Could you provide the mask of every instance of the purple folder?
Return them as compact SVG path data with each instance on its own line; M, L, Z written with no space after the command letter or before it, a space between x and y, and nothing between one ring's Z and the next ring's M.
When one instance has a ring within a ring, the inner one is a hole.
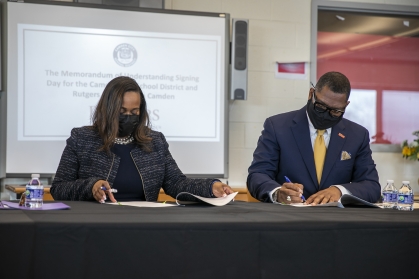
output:
M23 206L19 206L19 204L14 202L2 201L1 201L0 205L0 209L12 209L31 210L57 210L70 209L70 206L67 205L63 203L58 202L48 203L44 203L42 207L38 208L31 208Z

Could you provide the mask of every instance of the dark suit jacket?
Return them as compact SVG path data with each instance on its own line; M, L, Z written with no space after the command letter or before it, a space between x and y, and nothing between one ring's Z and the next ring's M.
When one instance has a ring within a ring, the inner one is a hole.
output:
M378 175L371 154L368 131L363 127L346 119L342 119L339 123L332 128L320 185L317 181L314 158L305 106L299 110L272 116L265 121L264 128L258 142L249 171L247 182L248 188L252 196L261 201L270 202L268 193L285 182L284 176L288 177L292 182L303 184L304 188L304 196L307 198L313 194L332 185L342 185L354 195L370 202L377 202L380 196L381 188L378 181ZM341 160L341 151L346 151L351 155L351 159ZM340 132L344 137L339 136Z
M120 158L113 153L108 154L106 151L98 151L103 142L99 135L89 127L74 128L65 148L63 154L50 190L53 197L57 200L94 200L92 192L93 185L99 180L107 180L111 186L115 179L120 162ZM174 197L181 192L186 192L205 197L211 197L213 179L191 179L186 177L181 171L172 157L168 148L168 144L162 133L151 130L149 135L152 139L152 152L146 152L136 146L131 152L131 155L142 179L145 195L147 201L156 201L158 197L160 188L163 188L166 194ZM190 200L189 196L182 196L182 200Z

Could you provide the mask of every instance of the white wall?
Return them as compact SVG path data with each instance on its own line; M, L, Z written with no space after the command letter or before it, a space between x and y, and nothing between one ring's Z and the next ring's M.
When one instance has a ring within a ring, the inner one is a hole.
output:
M252 160L252 154L256 146L265 118L272 115L301 108L306 102L309 88L309 80L282 80L274 78L274 61L309 61L316 58L310 56L310 18L311 0L166 0L166 9L186 10L229 13L232 18L244 18L249 19L249 67L248 101L235 101L230 108L230 154L229 184L238 187L244 187L247 175L247 170ZM377 165L381 186L385 185L386 179L394 179L397 185L401 185L401 180L410 180L415 192L419 194L419 162L407 161L401 158L401 153L382 153L374 152L373 157ZM381 4L419 5L419 0L353 0L345 2L359 2Z
M309 87L309 80L301 81L274 79L274 61L310 61L310 16L311 0L165 0L166 9L186 10L229 13L232 18L245 18L250 20L249 36L249 92L247 101L235 101L230 108L230 153L229 184L235 187L244 187L247 175L247 170L252 160L252 156L265 119L269 116L279 113L301 108L306 103ZM377 165L381 185L384 186L386 179L394 179L397 185L401 185L401 180L410 180L415 192L419 194L419 162L405 161L399 153L376 153L372 156ZM419 5L419 0L353 0L345 2L358 2L382 4ZM8 193L4 191L4 184L23 183L27 180L19 180L7 179L2 182L1 188L2 199L7 199Z

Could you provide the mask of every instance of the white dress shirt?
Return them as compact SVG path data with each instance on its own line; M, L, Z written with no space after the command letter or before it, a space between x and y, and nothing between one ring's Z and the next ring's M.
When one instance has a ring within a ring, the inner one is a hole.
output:
M310 135L312 147L314 153L314 143L317 136L317 130L313 125L306 111L307 119L308 119ZM328 128L323 135L325 144L327 150L330 140L330 139L332 128ZM333 186L336 187L340 190L342 195L346 194L350 194L350 193L346 188L341 185L332 185L329 187ZM272 202L280 204L279 203L273 200L273 194L282 187L280 186L271 191L269 195Z

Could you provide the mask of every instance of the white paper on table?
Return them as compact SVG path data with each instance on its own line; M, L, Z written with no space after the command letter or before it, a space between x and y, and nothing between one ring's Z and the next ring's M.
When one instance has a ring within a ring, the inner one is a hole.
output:
M288 204L295 207L306 207L313 206L311 204L297 203L291 203L293 204Z
M216 206L223 206L231 202L238 193L239 192L235 192L224 197L216 198L207 198L191 194L192 193L184 192L180 192L176 197L176 202L178 205L182 205L181 202L183 201L178 201L178 197L181 195L189 195L194 197L206 203Z
M319 204L314 206L327 207L334 207L345 208L345 205L352 205L350 204L357 205L364 205L377 208L383 208L381 204L377 204L371 203L350 194L345 194L336 202L331 202L324 204ZM302 207L313 206L301 203L295 203L289 205L297 207Z
M330 202L326 203L313 205L311 204L297 203L293 203L289 205L293 206L298 207L317 206L323 206L329 207L327 206L336 207L344 208L344 206L339 202Z
M341 207L339 202L328 202L328 203L312 205L312 204L296 203L289 204L292 206L299 207L316 206L332 206Z
M328 202L330 203L323 204L319 204L315 205L299 203L290 204L291 206L298 207L309 207L313 206L318 207L334 207L345 208L344 205L340 202ZM373 205L376 205L374 206L373 207L383 208L382 204L377 204L379 203Z
M167 207L178 206L174 204L162 203L157 202L139 201L133 201L131 202L126 202L108 203L104 203L106 204L117 205L121 205L139 207Z
M294 203L290 204L291 206L298 207L309 207L313 206L328 207L341 207L343 208L342 204L339 202L328 202L330 203L314 205L310 204L298 203Z

